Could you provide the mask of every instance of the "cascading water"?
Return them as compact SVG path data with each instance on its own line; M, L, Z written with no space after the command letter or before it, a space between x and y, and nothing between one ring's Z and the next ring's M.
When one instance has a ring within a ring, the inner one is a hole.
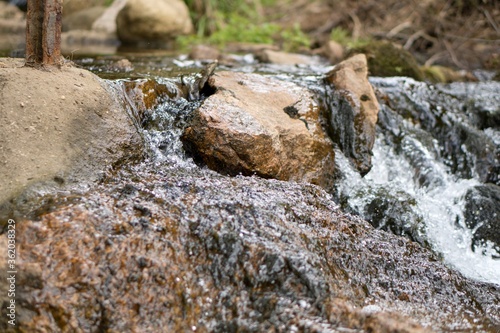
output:
M444 261L470 278L500 284L500 265L498 244L494 244L487 240L479 243L473 236L477 228L492 221L481 221L473 228L466 225L464 214L466 207L466 195L469 190L485 182L498 183L500 135L498 130L499 96L500 84L496 82L462 83L435 86L405 78L372 78L371 82L381 93L387 96L388 103L381 103L381 111L379 115L378 135L373 151L373 168L365 177L361 177L351 166L347 159L337 150L336 161L341 175L335 196L345 210L358 214L371 222L375 227L405 236L433 250L443 257ZM199 105L200 101L172 100L168 99L157 105L143 120L141 127L151 153L146 164L168 168L200 171L190 158L186 158L179 138L191 111ZM259 72L283 80L291 80L314 91L320 96L326 93L319 78L330 68L259 66L247 64L237 70L249 72ZM114 81L115 89L123 89L123 81ZM156 79L167 85L176 79ZM137 110L133 110L133 103L128 103L132 113L137 119Z
M499 83L462 83L436 87L404 78L372 78L372 84L389 97L389 105L383 105L379 118L378 136L373 151L373 169L363 178L353 171L347 162L340 157L338 162L344 174L343 180L338 189L340 200L344 202L345 208L358 213L372 222L375 226L408 236L431 248L443 257L444 261L470 278L500 284L500 264L498 246L488 240L475 245L474 230L465 224L466 195L469 190L481 184L481 179L498 180L498 128L488 127L481 131L469 120L473 115L463 112L470 96L462 94L466 90L475 91L477 95L474 101L476 110L487 112L490 117L498 116L500 101L497 93L500 89ZM452 134L458 125L465 133L459 142L446 142L454 139L453 135L439 138L448 131ZM467 141L472 135L482 145L478 147L470 147ZM494 224L500 217L493 213L494 221L479 221L477 227L490 223ZM454 144L458 146L453 155L445 150ZM430 125L421 124L433 121Z

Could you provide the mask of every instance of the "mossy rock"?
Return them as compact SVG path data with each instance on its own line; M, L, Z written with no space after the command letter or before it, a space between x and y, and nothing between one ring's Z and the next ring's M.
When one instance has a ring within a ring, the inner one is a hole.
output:
M441 66L422 66L421 70L423 73L426 80L435 83L465 82L470 81L477 81L477 78L472 74L468 72L461 72L447 67Z
M415 58L407 51L389 42L383 41L373 41L363 45L352 49L350 55L361 53L365 53L367 56L370 75L383 77L398 76L405 76L413 78L420 81L424 81L424 76Z

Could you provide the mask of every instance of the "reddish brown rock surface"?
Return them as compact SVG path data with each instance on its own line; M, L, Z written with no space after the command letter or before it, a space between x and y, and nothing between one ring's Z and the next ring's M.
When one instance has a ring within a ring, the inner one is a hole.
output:
M134 178L115 178L82 195L57 195L41 210L35 220L16 219L17 244L16 281L17 326L21 332L190 332L306 332L371 332L375 333L474 332L495 333L499 326L500 290L498 286L474 282L449 269L428 250L411 241L373 228L366 222L340 211L327 193L316 186L250 177L225 177L212 172L149 169L143 165L134 170ZM8 301L6 280L7 260L0 262L0 305ZM0 332L11 332L5 319L0 324ZM7 237L0 234L0 248L6 249ZM6 318L6 305L0 309L1 318Z

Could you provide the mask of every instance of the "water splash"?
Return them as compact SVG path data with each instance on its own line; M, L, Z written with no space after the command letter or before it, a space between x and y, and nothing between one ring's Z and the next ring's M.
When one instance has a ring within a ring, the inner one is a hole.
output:
M445 262L466 276L481 281L500 284L500 260L493 259L499 256L492 243L487 241L481 246L473 245L474 232L484 221L473 230L466 226L464 215L467 191L482 183L475 169L475 165L482 162L477 151L472 152L463 143L458 158L466 162L454 162L470 168L473 172L454 172L453 163L443 156L442 140L435 138L441 121L450 128L456 122L465 127L474 122L461 112L470 101L454 97L463 97L464 91L481 91L474 100L476 109L493 114L498 110L487 97L491 89L482 89L483 84L460 84L456 90L457 84L437 88L426 84L400 78L376 79L372 80L378 88L385 92L390 91L391 109L383 104L380 116L379 135L375 143L372 170L363 178L358 176L340 154L337 162L344 175L344 181L339 187L339 197L346 202L345 207L354 211L370 220L369 208L381 193L389 198L398 198L389 203L409 197L413 199L411 210L415 215L409 217L401 214L397 223L401 223L401 233L431 248L442 257ZM494 142L498 150L499 130L490 127L479 134L488 142ZM414 122L407 114L412 112L421 118ZM420 217L425 226L418 227ZM409 110L413 107L421 109L417 111ZM384 224L378 228L387 228ZM473 136L478 132L474 129ZM447 93L455 92L453 96ZM413 100L413 105L407 100ZM399 98L392 98L397 94ZM470 177L463 176L468 173Z
M467 190L480 183L474 179L458 179L449 173L446 167L438 162L434 162L434 167L442 177L439 185L429 188L422 188L415 185L411 166L378 138L375 145L373 160L374 167L367 175L363 181L389 186L394 189L403 189L416 198L418 212L423 216L425 223L425 233L434 251L442 255L444 261L470 278L486 282L500 284L500 261L492 259L494 252L490 243L482 249L472 250L473 231L465 226L463 214L465 207L464 197Z

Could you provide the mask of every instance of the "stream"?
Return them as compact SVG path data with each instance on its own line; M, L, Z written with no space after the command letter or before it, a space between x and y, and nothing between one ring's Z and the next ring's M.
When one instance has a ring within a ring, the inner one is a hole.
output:
M336 161L339 172L339 182L333 194L336 202L346 211L363 217L377 228L405 236L431 249L450 266L475 280L500 284L500 244L474 234L482 228L499 228L498 202L493 199L488 212L482 212L472 225L467 216L468 202L479 194L473 190L485 183L500 184L499 169L500 136L498 119L500 115L500 82L487 81L488 73L482 73L485 80L474 83L459 83L432 85L405 78L370 78L371 82L380 97L384 97L381 106L371 171L363 178L354 170L341 152L337 150ZM148 144L149 157L140 168L151 170L160 167L212 175L211 170L196 165L185 153L179 139L191 111L199 105L199 101L191 102L181 99L162 101L139 125ZM118 95L127 81L142 78L152 78L164 84L179 82L179 77L199 71L203 64L181 57L159 55L128 55L135 68L132 73L118 73L108 66L117 58L84 58L75 61L80 65L111 81ZM251 55L236 57L237 65L218 68L247 72L255 72L296 83L313 90L326 108L328 98L319 78L329 71L331 67L265 65L256 63ZM137 119L137 112L129 103L129 111ZM499 230L492 232L498 241Z

